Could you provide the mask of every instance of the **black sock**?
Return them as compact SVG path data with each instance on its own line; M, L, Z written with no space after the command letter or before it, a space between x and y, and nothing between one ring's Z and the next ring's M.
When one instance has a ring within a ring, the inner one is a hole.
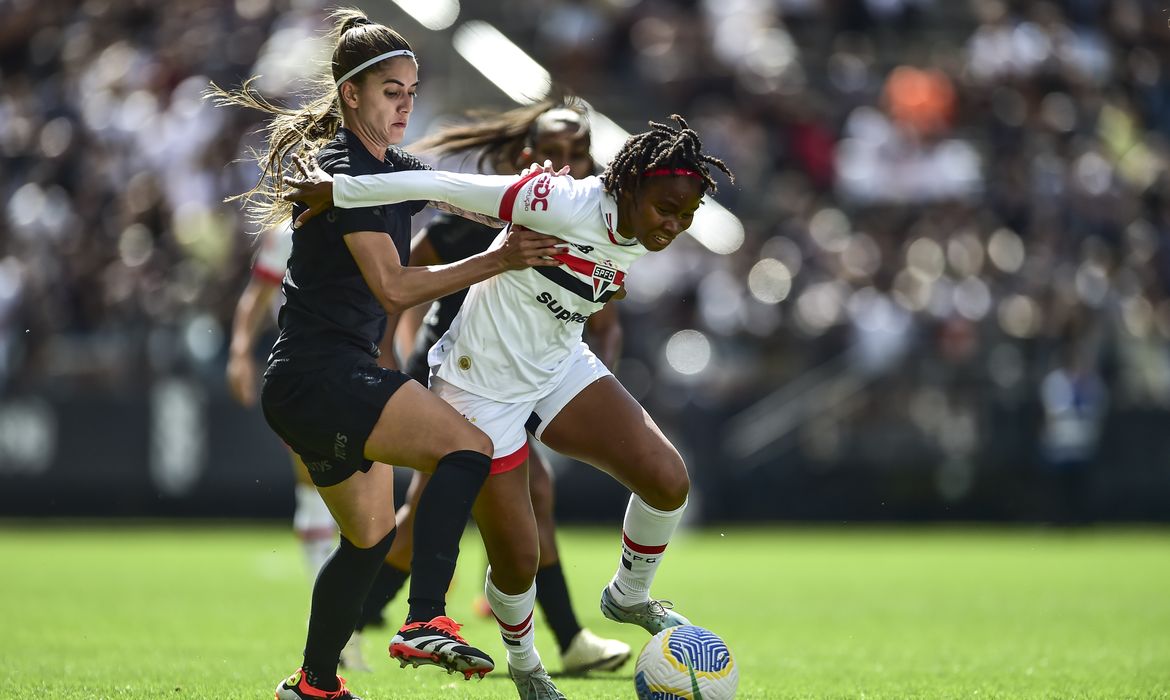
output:
M357 548L342 534L339 546L322 567L314 585L303 667L310 685L322 690L335 690L337 686L336 674L340 652L353 632L371 583L390 548L394 535L393 531L375 545L367 549Z
M535 580L537 601L544 613L547 622L553 631L562 654L567 650L572 640L582 630L572 608L566 583L560 563L558 562L538 569Z
M423 622L445 614L445 596L451 582L459 550L459 543L475 500L490 471L491 458L479 452L464 450L450 453L441 459L420 497L415 516L408 622Z
M380 626L384 623L383 612L386 606L397 594L401 589L410 575L410 571L404 571L385 562L380 568L367 595L356 629L361 631L368 626Z

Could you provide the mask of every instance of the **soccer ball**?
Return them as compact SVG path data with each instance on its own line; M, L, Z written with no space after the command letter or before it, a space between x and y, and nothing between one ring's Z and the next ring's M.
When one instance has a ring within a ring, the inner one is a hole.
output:
M634 677L638 700L729 700L734 697L738 683L738 668L728 647L718 635L704 628L692 625L669 628L653 636L642 650L636 662Z

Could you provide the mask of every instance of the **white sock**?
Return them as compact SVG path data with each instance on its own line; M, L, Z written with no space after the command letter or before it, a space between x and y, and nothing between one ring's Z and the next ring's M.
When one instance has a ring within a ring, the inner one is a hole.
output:
M611 594L620 606L629 607L648 600L650 587L667 545L681 520L686 504L673 511L661 511L649 506L636 495L631 494L623 524L622 555L617 571L609 585Z
M293 523L295 533L300 541L310 582L315 580L318 572L338 544L338 528L330 512L314 486L307 484L297 483L295 491L296 504Z
M533 614L536 597L535 581L525 593L509 595L502 592L492 583L490 566L485 585L485 594L496 618L505 647L509 665L520 671L531 671L541 665L540 657L534 645L534 633Z

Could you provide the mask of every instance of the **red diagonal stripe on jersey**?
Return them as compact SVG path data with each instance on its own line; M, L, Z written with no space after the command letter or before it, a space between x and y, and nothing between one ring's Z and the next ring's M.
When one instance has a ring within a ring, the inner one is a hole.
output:
M579 258L567 253L562 253L551 256L574 271L591 278L597 265L591 261L585 259ZM622 285L626 274L615 269L615 276L613 283L618 286Z
M526 183L543 174L543 171L539 170L522 178L508 187L501 201L499 209L499 218L504 221L511 222L514 203L520 191Z
M666 549L667 545L654 546L650 546L639 544L633 541L623 532L623 540L626 547L639 554L660 554Z
M515 625L511 625L504 622L497 617L496 618L499 626L504 629L513 632L519 632L532 621L533 612L530 612L528 616L520 623Z

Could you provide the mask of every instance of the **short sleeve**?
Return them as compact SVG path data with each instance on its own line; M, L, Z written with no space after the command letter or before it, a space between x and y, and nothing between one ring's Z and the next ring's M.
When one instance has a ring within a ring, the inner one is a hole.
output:
M320 216L327 222L329 231L341 235L362 231L386 232L386 222L380 211L381 207L367 207L348 209L333 207ZM358 175L363 174L352 168L347 154L342 151L327 151L318 156L320 168L331 175L343 174L348 175ZM294 218L304 211L304 205L297 204L294 210Z

